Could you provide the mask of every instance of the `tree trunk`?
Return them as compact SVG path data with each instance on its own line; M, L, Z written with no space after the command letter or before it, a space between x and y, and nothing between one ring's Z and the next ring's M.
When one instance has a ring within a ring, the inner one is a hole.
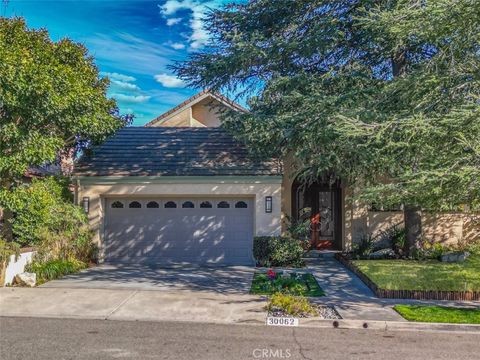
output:
M392 56L392 69L393 77L402 77L406 75L407 69L407 52L405 48L401 47L396 50L396 51Z
M404 218L406 234L407 248L407 252L410 256L413 252L421 247L422 233L422 226L421 211L420 207L416 206L405 206L404 213Z
M404 222L406 234L407 249L407 254L410 255L417 249L421 248L422 232L422 226L421 211L420 207L406 205L404 209ZM407 53L407 47L399 46L392 55L392 73L394 78L404 77L407 73L407 64L408 60Z

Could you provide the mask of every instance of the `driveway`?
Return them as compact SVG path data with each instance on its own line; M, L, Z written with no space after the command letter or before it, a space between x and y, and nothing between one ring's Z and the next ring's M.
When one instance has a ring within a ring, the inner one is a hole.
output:
M102 289L149 290L168 290L173 291L182 290L215 292L223 294L247 294L249 290L254 271L254 267L238 266L213 267L203 266L190 266L158 267L135 265L120 265L104 264L99 266L90 268L78 273L66 276L60 279L48 282L40 287L45 288L79 288Z

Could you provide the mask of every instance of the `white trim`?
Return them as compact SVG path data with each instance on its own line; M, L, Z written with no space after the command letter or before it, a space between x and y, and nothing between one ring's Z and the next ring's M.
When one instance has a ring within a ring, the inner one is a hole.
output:
M95 185L124 184L150 184L157 183L176 184L180 183L187 184L202 184L206 183L217 184L242 184L247 183L258 184L269 183L278 184L282 183L282 175L273 175L271 176L89 176L77 177L81 184Z

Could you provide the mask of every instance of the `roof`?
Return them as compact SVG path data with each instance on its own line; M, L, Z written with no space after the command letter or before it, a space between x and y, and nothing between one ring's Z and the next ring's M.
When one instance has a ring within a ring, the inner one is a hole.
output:
M220 94L212 91L208 89L206 89L194 95L188 99L154 119L149 122L144 126L149 127L153 125L166 119L172 115L184 109L194 105L195 103L199 102L208 97L211 97L224 104L225 105L242 112L248 112L248 110L243 107L235 102Z
M249 155L245 146L237 141L222 128L159 127L127 127L122 129L100 146L93 149L91 157L85 156L76 164L74 174L78 176L203 176L226 175L248 176L265 175L281 175L280 163L276 160L266 160L254 159Z

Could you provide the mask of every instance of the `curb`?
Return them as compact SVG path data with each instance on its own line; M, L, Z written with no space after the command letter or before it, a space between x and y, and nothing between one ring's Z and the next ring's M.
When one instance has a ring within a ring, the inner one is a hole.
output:
M480 325L472 324L431 323L412 322L404 321L399 322L393 321L363 320L357 320L339 319L333 320L317 319L313 318L309 319L301 318L299 321L299 327L304 328L330 328L334 330L339 329L346 329L388 331L411 331L432 332L480 334ZM27 314L18 313L14 314L0 314L0 318L5 317L42 318L88 320L115 321L125 321L160 322L164 320L135 317L137 318L121 317L113 318L100 315L96 316L55 315L47 314ZM178 320L178 322L226 325L265 326L265 321L260 321L257 319L243 319L229 322L219 321L206 321Z
M416 322L402 321L389 321L367 320L354 320L342 319L334 320L312 319L300 319L300 327L323 328L348 329L352 329L394 331L417 331L440 332L452 332L480 334L480 325L474 324L432 323Z

